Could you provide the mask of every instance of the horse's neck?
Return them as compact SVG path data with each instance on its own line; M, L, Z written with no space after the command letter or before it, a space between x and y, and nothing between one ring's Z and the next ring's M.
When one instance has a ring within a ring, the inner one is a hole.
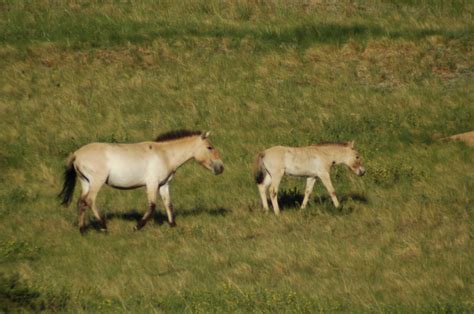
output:
M340 164L345 162L346 155L345 152L339 149L337 149L331 148L331 149L326 151L326 153L329 158L335 164Z
M165 151L168 161L169 165L173 171L180 167L183 164L194 157L195 151L194 139L184 139L180 140L174 141L167 143Z

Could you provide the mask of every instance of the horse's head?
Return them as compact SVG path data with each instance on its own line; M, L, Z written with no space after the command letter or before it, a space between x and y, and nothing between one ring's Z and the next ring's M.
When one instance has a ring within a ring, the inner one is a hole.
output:
M344 161L344 162L356 175L361 176L365 174L365 169L362 164L362 161L359 154L354 148L354 141L352 141L348 143L348 153Z
M198 147L194 157L201 165L210 170L216 175L223 173L224 167L223 163L220 158L220 154L218 150L210 143L209 138L210 132L206 132L201 135L200 138Z

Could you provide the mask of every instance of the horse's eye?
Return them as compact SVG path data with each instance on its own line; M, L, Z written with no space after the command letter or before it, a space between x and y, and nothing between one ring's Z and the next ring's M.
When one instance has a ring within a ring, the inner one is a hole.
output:
M212 150L213 148L210 146L207 147L208 150Z
M359 156L356 156L356 159L359 159Z

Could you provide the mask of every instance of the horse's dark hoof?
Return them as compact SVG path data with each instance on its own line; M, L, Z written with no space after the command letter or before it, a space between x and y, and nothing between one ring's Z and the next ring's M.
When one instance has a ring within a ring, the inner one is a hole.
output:
M84 235L86 231L86 227L85 226L81 226L79 229L79 230L82 236L83 235Z
M140 222L136 223L138 224L133 228L134 231L138 231L142 229L145 225L144 223Z
M175 221L173 221L169 223L170 227L174 228L175 226L176 228L176 224Z
M137 231L141 229L145 226L146 222L147 221L140 220L134 228L134 231Z

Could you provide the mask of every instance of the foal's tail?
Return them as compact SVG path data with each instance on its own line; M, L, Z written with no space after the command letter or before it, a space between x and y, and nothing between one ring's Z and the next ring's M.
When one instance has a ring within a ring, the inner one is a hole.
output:
M65 206L68 206L71 202L76 182L76 177L77 175L73 164L75 160L75 157L76 156L72 155L68 158L66 168L64 172L64 181L62 190L59 194L58 197L62 199L61 204Z
M256 183L259 184L260 184L264 181L266 173L266 169L264 164L263 161L264 153L259 153L256 160L255 165L254 174Z

